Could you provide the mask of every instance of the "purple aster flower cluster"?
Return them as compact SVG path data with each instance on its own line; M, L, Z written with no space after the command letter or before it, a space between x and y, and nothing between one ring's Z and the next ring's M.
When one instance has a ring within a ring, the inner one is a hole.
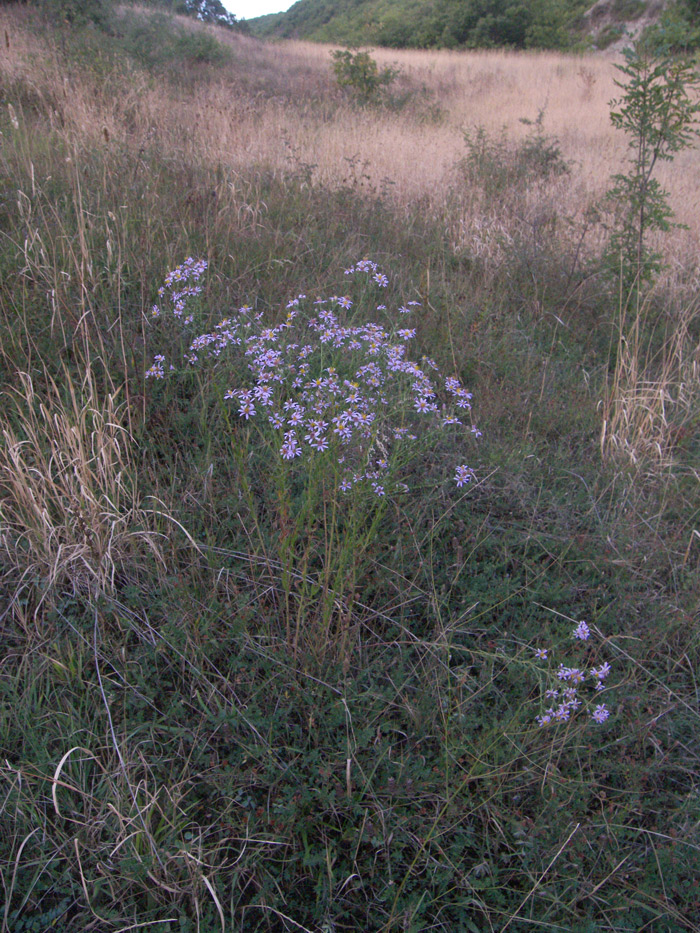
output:
M405 460L405 448L428 430L451 431L451 441L457 441L460 434L481 436L471 421L471 395L454 375L441 380L436 363L425 356L418 362L409 358L407 347L416 334L416 328L393 329L376 322L357 324L345 320L355 305L351 297L335 295L308 303L303 293L288 301L284 321L271 327L247 305L191 341L185 357L190 366L203 359L219 357L226 348L235 347L252 375L247 386L233 386L224 396L235 405L239 419L263 421L278 437L272 441L283 460L293 462L315 454L325 454L337 463L338 488L345 493L362 484L379 498L391 491L408 491L405 484L393 481L399 463ZM365 286L385 289L389 278L372 261L364 259L344 271L347 277L362 276ZM166 284L176 282L178 301L186 301L183 283L198 279L205 267L188 261L167 277ZM454 480L459 488L470 482L475 474L466 463L456 466ZM146 375L163 378L164 359L160 355ZM399 309L403 315L421 306L413 300ZM199 286L186 286L194 294Z
M599 703L594 706L591 700L590 691L596 696L606 688L606 679L612 670L610 664L605 662L596 667L581 661L580 666L567 666L561 663L555 670L550 667L541 669L549 686L543 692L544 700L550 705L535 719L541 727L569 722L579 710L585 710L593 721L600 724L608 719L610 712L605 703ZM572 633L572 638L579 642L589 642L591 635L591 629L585 621L578 621ZM549 661L549 651L545 648L536 648L533 653L538 661Z
M151 367L145 372L145 378L164 379L164 371L165 357L159 354L154 357L154 361Z
M365 273L370 276L373 282L380 287L385 288L389 285L388 277L379 269L376 263L368 259L362 259L354 265L345 270L345 275L352 275L356 273Z
M190 324L193 320L192 315L185 315L187 300L201 293L202 289L197 283L207 269L208 264L206 260L198 260L188 257L183 263L167 273L164 283L158 290L158 295L161 305L153 304L151 311L152 316L158 318L163 312L162 305L166 302L170 305L173 315L185 324Z

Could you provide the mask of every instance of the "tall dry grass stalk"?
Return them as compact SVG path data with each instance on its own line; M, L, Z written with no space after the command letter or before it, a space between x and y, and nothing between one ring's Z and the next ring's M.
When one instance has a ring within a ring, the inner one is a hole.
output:
M0 472L0 566L4 588L10 595L10 607L17 609L27 603L35 609L65 593L93 596L113 592L119 578L133 579L146 550L161 565L163 558L150 513L140 505L133 460L133 441L123 424L124 406L117 401L117 392L99 390L94 374L88 369L79 385L66 372L61 389L49 376L44 376L45 389L38 391L30 373L18 374L20 388L6 394L1 421Z
M653 311L651 300L647 299L639 308L629 308L621 302L614 374L602 403L603 421L601 436L602 455L621 455L636 466L643 464L648 467L667 468L673 464L678 446L697 430L700 401L700 348L693 336L699 312L697 302L689 305L665 322L664 334L657 340L654 332L659 330L658 313Z

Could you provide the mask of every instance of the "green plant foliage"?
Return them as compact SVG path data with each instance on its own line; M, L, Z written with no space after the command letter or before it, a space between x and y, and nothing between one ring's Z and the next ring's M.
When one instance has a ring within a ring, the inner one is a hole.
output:
M466 182L470 184L478 183L489 197L496 196L516 186L523 186L568 173L570 168L562 156L558 140L545 134L543 130L544 112L540 113L535 121L522 120L527 125L531 125L533 129L524 140L514 144L506 138L505 133L498 137L490 136L481 126L464 134L468 153L460 165Z
M399 75L399 69L390 66L386 66L380 69L377 63L370 55L368 51L354 51L346 49L331 51L332 67L338 85L343 88L349 88L359 103L365 104L377 101L382 93Z
M184 29L175 23L171 16L162 12L142 13L126 10L117 21L115 30L126 53L139 64L155 71L167 71L176 76L183 65L213 65L220 64L230 59L230 51L206 31Z
M220 0L183 0L179 1L184 13L201 21L225 26L231 28L236 28L237 22L235 14L228 12Z
M648 235L653 231L667 231L671 228L673 212L668 202L668 196L654 175L658 161L672 161L676 153L688 147L698 135L697 123L700 105L692 96L693 89L700 85L700 77L691 63L665 54L660 56L642 42L624 50L625 64L616 66L627 80L615 82L625 92L621 98L611 102L611 120L614 126L627 134L631 154L629 172L615 175L609 197L620 209L620 221L611 238L609 252L612 267L619 269L621 265L626 295L636 284L649 283L660 270L661 256L647 246Z
M585 3L578 0L538 0L530 4L519 0L437 0L429 4L415 0L305 0L300 0L287 13L251 20L251 28L260 35L301 36L322 41L342 42L352 46L370 43L393 47L457 47L568 48L575 40L574 26L576 18L585 8Z
M240 29L241 25L238 21L234 13L229 12L220 0L145 0L145 5L150 6L173 13L188 16L200 21L217 25L232 29Z
M661 53L669 51L675 54L688 54L700 48L700 6L697 0L676 0L664 8L657 22L647 28L643 34L643 38L650 48L654 49Z
M42 11L56 22L68 24L72 26L84 26L90 24L104 27L108 25L112 11L112 7L109 0L46 0Z

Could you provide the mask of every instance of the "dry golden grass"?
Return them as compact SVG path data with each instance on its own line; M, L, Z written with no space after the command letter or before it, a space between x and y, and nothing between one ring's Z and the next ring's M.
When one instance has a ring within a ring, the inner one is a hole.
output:
M361 174L376 191L388 184L400 203L421 202L440 212L454 182L454 166L465 154L464 131L478 127L516 139L530 131L521 119L534 120L542 112L544 133L559 138L563 157L574 165L573 175L558 193L565 209L577 214L608 188L610 174L624 169L627 141L609 125L609 101L616 96L614 59L603 55L524 54L499 51L455 52L375 50L379 64L395 64L402 70L395 92L408 98L402 109L359 109L344 101L330 74L330 46L299 42L268 43L216 29L217 38L231 49L234 59L210 80L180 88L152 82L135 69L128 84L116 93L112 80L88 79L84 70L66 76L53 54L25 32L17 12L2 10L0 23L9 44L0 66L4 84L22 77L30 81L56 127L80 144L103 145L105 132L111 141L142 148L155 144L191 159L230 166L243 173L254 166L282 172L296 166L312 167L311 180L332 185L346 184ZM697 151L689 151L658 172L661 182L669 189L678 220L691 228L689 233L678 232L667 241L671 255L688 255L696 250L699 236L700 160Z
M620 454L635 465L649 464L662 468L671 467L674 461L677 446L697 432L698 390L700 383L700 352L692 333L697 330L698 311L697 302L685 305L679 313L670 315L668 320L660 323L651 301L647 300L639 307L621 307L618 325L618 340L615 371L601 406L603 417L601 436L601 454ZM659 334L655 350L649 351L649 341L641 335L657 331L664 326L664 332Z
M68 389L68 401L63 401L63 393L51 378L39 393L29 373L18 374L19 388L3 398L3 415L0 419L0 566L11 604L18 611L20 597L30 595L28 603L36 609L46 600L66 591L93 595L113 591L117 574L131 574L144 546L163 564L157 537L153 534L151 516L140 506L133 461L131 436L123 425L124 405L117 403L115 392L100 392L91 370L87 370L81 385L74 384L66 372L63 389Z

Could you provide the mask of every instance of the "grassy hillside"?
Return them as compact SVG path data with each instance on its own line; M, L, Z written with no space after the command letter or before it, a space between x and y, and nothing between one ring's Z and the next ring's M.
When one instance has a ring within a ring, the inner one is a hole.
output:
M0 927L3 931L428 931L695 931L700 921L697 706L699 523L697 150L683 153L660 174L681 226L657 239L667 265L653 286L628 303L604 254L617 218L605 195L611 174L626 170L627 142L608 121L616 74L611 60L544 53L377 52L401 74L376 103L360 107L334 80L328 47L295 42L267 45L253 38L126 8L109 31L47 28L29 7L0 7L0 132L0 639Z

